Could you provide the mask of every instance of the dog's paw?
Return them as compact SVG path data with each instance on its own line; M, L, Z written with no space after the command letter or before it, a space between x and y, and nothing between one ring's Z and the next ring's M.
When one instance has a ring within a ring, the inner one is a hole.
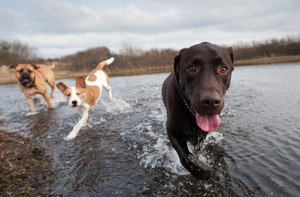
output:
M191 173L193 175L198 178L204 179L208 179L210 177L212 169L212 167L204 162L204 161L199 160L195 155L190 154L187 158L187 160L188 166L186 167Z
M38 114L40 112L34 111L33 112L29 112L25 115L28 116L32 116Z
M75 135L69 134L68 136L64 138L67 142L68 141L73 139L77 136Z
M210 171L212 170L211 166L207 164L203 161L199 160L195 155L191 154L188 156L188 160L195 166L199 166L198 167L205 171Z
M47 108L51 110L55 108L51 105L52 106L50 106Z

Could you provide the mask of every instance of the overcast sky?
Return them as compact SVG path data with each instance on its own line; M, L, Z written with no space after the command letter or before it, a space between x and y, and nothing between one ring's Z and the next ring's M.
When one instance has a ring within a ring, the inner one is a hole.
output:
M93 47L106 46L114 53L118 53L120 48L126 44L144 49L157 48L167 48L180 49L203 41L207 41L217 44L233 45L242 42L258 41L273 38L280 38L290 35L294 36L300 34L300 0L220 0L216 1L212 0L205 1L197 0L139 0L133 1L121 0L117 1L87 0L0 0L0 40L14 41L19 40L37 49L41 57L46 58L60 57Z

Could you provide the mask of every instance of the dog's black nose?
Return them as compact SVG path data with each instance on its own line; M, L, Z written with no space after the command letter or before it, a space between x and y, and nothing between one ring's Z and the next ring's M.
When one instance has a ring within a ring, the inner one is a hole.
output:
M221 99L220 95L216 93L210 94L206 93L208 94L204 94L200 97L200 101L201 105L207 108L214 108L219 107L221 103Z
M75 100L73 101L72 102L73 106L76 106L77 105L77 101Z
M30 73L28 72L23 72L21 76L22 78L26 78L29 79L30 77Z

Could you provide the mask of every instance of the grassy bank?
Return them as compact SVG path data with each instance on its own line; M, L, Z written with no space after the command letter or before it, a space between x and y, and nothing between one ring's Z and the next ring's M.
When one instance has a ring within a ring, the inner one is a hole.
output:
M239 60L235 61L235 65L237 66L242 65L252 65L269 64L279 63L292 62L296 62L300 61L300 55L295 55L293 56L281 56L269 57L261 58L251 59Z
M28 138L22 137L18 135L4 132L0 130L0 196L30 196L47 195L39 193L39 187L45 184L50 182L54 178L55 174L51 170L51 161L52 159L44 154L44 150L37 145L33 140Z
M109 76L120 76L135 75L146 74L159 73L168 72L172 71L173 65L165 65L167 66L153 67L130 68L122 69L118 69L110 70L109 67L105 68L105 69ZM300 61L300 55L295 55L293 56L283 56L271 57L251 59L239 60L235 60L235 66L250 65L271 64L276 63L292 62L296 62ZM62 79L71 78L75 78L79 76L87 76L90 71L80 71L82 72L66 70L59 67L59 63L57 63L57 68L54 69L55 75L57 80ZM2 66L0 69L0 84L8 84L17 83L13 70L11 70L6 67Z

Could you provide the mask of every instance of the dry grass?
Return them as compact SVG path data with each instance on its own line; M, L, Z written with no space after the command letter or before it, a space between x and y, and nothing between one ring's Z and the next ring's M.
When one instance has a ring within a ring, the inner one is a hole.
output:
M161 73L165 72L169 72L174 68L171 66L162 66L158 67L134 68L129 69L117 70L118 71L114 70L112 71L108 69L105 71L107 72L109 76L122 76L133 75L148 74Z
M43 149L39 148L33 141L27 138L22 137L15 134L5 133L0 130L0 196L37 196L39 192L38 189L41 185L51 182L56 174L51 171L51 158L43 153Z
M235 61L235 65L251 65L268 64L276 63L291 62L296 62L300 61L300 55L297 55L293 56L283 56L271 57L261 58L253 59L243 60L239 60Z

